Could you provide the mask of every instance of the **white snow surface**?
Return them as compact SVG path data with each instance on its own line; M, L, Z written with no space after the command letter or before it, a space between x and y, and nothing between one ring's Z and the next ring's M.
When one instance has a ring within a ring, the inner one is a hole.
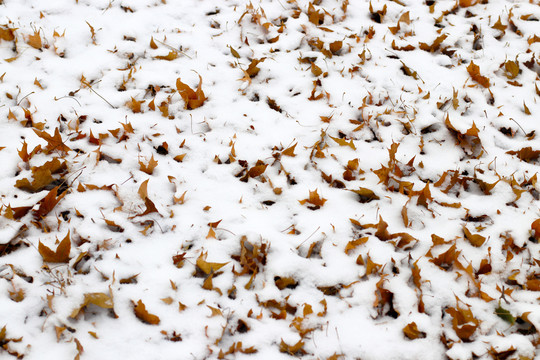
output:
M137 0L0 0L0 204L0 358L49 359L416 359L540 359L540 221L538 173L540 160L540 8L535 0L523 1L306 0ZM195 91L199 82L205 98L198 106L190 106L177 87L177 78ZM63 197L46 212L43 208L46 194ZM64 165L54 171L46 163L55 159ZM62 244L71 246L60 260ZM56 253L48 259L43 245ZM24 178L33 186L21 187Z

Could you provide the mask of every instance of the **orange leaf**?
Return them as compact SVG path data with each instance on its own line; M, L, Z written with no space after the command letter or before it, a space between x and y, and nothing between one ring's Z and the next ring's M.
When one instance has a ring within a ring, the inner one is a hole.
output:
M531 230L535 231L534 232L533 236L537 241L540 240L540 219L536 219L531 225Z
M144 100L138 101L131 97L131 100L127 102L126 103L125 105L134 113L141 113L141 105L146 101Z
M70 232L69 231L65 238L61 241L56 250L57 251L52 251L50 248L46 246L40 241L38 246L38 250L40 254L45 262L60 263L69 263L69 256L71 248Z
M403 332L406 337L412 340L422 337L423 334L425 338L425 334L424 334L418 330L416 322L412 322L408 324L403 328Z
M486 238L478 234L473 234L466 228L468 227L463 226L463 230L465 237L473 246L478 247L482 245L485 242Z
M294 152L295 148L297 144L296 142L295 144L286 149L282 151L282 155L293 157L297 156L296 155Z
M143 300L139 300L136 305L135 303L134 306L134 310L136 317L140 319L142 321L148 324L154 325L158 325L160 323L160 319L159 317L148 312L145 305L142 301Z

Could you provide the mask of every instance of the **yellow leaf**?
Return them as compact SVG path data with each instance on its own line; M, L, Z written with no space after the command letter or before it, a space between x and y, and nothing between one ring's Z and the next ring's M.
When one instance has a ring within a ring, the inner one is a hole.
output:
M352 148L350 149L356 150L356 148L354 144L352 139L348 142L344 139L333 137L331 136L329 137L341 146L348 146Z

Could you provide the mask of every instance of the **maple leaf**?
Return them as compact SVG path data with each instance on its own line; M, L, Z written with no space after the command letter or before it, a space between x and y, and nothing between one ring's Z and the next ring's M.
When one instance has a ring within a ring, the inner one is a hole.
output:
M49 153L56 150L61 152L65 154L72 149L65 145L63 141L58 128L56 128L53 136L44 131L33 129L37 136L43 139L47 142L45 149L45 153Z
M459 304L454 308L449 308L445 311L452 316L452 325L454 330L461 340L469 341L471 337L474 333L480 324L479 320L475 318L470 308L471 307L464 308L460 308Z
M47 215L66 194L68 192L63 192L61 195L57 196L57 192L60 186L56 186L56 187L49 191L49 192L43 199L38 202L39 208L33 212L33 217L37 220L41 219Z
M148 174L148 175L152 175L156 166L158 165L158 161L154 159L153 154L152 154L151 158L147 164L145 164L140 160L139 159L140 170Z
M303 350L304 342L300 339L296 344L292 345L287 345L289 344L285 343L283 339L281 339L280 348L280 352L286 353L290 355L301 355L306 354L305 350Z
M360 187L358 190L349 190L352 192L356 193L358 196L358 201L362 203L368 203L374 200L379 200L380 198L371 190L367 188Z
M309 203L313 205L313 206L308 208L315 210L319 209L322 205L323 206L327 199L321 198L318 193L317 189L313 191L309 191L309 196L308 198L303 200L299 200L300 204L303 205L307 203Z
M176 81L176 86L179 93L184 101L184 108L190 110L195 109L203 105L207 99L202 89L202 78L199 74L199 83L196 90L191 89L188 85L184 83L178 78Z
M34 48L40 50L42 47L42 42L40 34L40 30L36 31L35 30L33 35L29 35L28 38L27 43Z
M139 188L138 193L141 198L145 203L146 209L143 213L135 215L131 218L142 216L155 212L159 213L152 200L149 199L147 189L148 183L148 179L141 184Z
M60 263L68 263L70 258L69 257L71 246L70 233L69 231L65 238L61 241L56 250L57 251L52 251L49 247L45 246L41 241L39 241L38 250L40 254L45 262Z
M131 97L131 100L127 102L126 103L125 105L134 113L141 113L141 105L146 101L144 100L138 101Z
M472 79L485 88L489 88L490 86L490 82L489 78L486 77L481 75L479 66L473 63L475 62L471 61L471 63L467 66L467 70Z
M61 172L67 168L65 161L60 162L57 157L52 160L47 162L43 165L38 167L32 167L31 170L33 179L31 183L27 178L17 180L15 187L19 188L19 189L34 193L39 191L51 184L55 179L51 176L53 174Z
M144 322L148 324L154 325L158 325L160 322L160 318L157 316L148 312L145 305L142 301L143 300L138 300L138 301L134 306L134 312L137 318Z

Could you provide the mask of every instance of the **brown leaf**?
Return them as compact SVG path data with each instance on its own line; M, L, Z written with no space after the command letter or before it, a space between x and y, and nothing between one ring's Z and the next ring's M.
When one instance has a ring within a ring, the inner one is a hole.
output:
M300 204L305 205L303 204L309 203L313 205L318 208L318 207L323 206L327 199L321 198L318 193L317 189L313 191L309 191L309 198L303 200L299 200Z
M184 83L178 78L176 82L176 86L179 93L184 101L184 108L190 110L195 109L203 105L206 99L204 92L202 90L202 78L199 74L199 83L197 88L195 91L188 86L188 85Z
M71 248L70 232L69 231L65 238L61 241L56 250L57 251L53 251L48 247L46 246L40 241L38 246L38 250L42 257L45 262L60 263L69 263L69 256Z
M490 88L490 82L489 78L486 77L481 75L479 66L473 63L475 62L471 61L471 63L467 66L467 70L472 79L482 86L486 88Z
M296 344L292 345L287 345L289 344L285 343L283 339L281 339L280 348L280 352L284 353L288 353L290 355L302 355L306 353L303 349L304 343L301 339Z
M352 138L348 143L345 139L333 137L331 136L329 137L341 146L348 146L352 148L350 149L356 150L356 148L354 144Z
M508 79L513 79L518 76L519 72L519 66L517 62L518 61L506 61L504 64L506 72L506 75Z
M425 333L422 332L418 330L417 324L414 322L412 322L408 324L403 328L403 332L406 337L412 340L420 338L425 337Z
M469 341L471 336L472 336L478 327L480 323L474 316L470 308L460 308L458 303L457 308L449 308L445 311L453 317L452 324L454 330L461 340Z
M0 26L0 40L11 41L12 41L16 38L15 37L14 31L17 29L10 28L6 26Z
M76 318L81 311L85 309L88 305L92 304L105 309L114 309L114 304L113 299L111 294L107 294L100 292L93 293L85 293L83 302L78 308L74 309L70 316L72 318Z
M297 155L294 152L295 148L297 144L296 142L295 144L294 144L288 148L284 150L283 150L281 154L285 156L295 157Z
M142 321L148 324L154 325L158 325L160 322L160 318L157 316L148 312L145 305L142 301L143 300L138 300L137 304L134 304L134 310L136 317L140 319Z
M442 34L434 40L433 44L429 45L426 43L420 43L419 45L420 49L425 50L423 51L433 52L437 51L442 43L448 36L447 34Z
M148 175L152 175L155 168L158 164L158 161L154 159L153 154L152 155L152 156L148 163L146 164L145 164L140 160L139 159L140 170L148 174Z
M380 198L371 190L367 188L360 187L358 190L349 190L357 194L361 203L368 203L374 200L379 200Z
M540 219L538 219L534 221L533 222L531 225L531 230L534 232L533 235L537 242L538 241L540 240Z
M158 47L153 38L154 37L151 37L150 46L153 49L157 49Z
M245 72L250 78L253 78L259 73L260 69L257 65L265 60L264 56L263 58L259 59L252 59L252 60L247 69Z
M39 208L33 212L34 217L38 220L46 216L66 194L68 192L64 192L59 196L57 196L57 192L60 186L57 186L50 191L43 199L39 201Z
M250 177L254 178L263 174L265 171L268 165L263 163L261 164L260 165L258 161L257 164L259 164L255 166L249 169L248 174Z
M56 150L61 152L65 154L72 149L65 145L63 141L58 128L56 128L54 135L50 135L44 131L33 129L37 136L43 139L47 142L47 146L45 148L45 153L49 153Z
M479 247L485 242L486 238L478 234L473 234L468 230L466 226L463 226L463 230L465 237L473 246L478 247Z
M153 58L156 59L170 61L177 59L179 57L179 53L177 51L173 50L172 50L165 56L157 56Z
M40 34L40 31L34 31L34 33L33 35L29 35L28 38L27 43L34 48L40 50L42 47L42 42Z
M131 97L131 100L127 102L126 103L125 105L134 113L141 113L141 105L146 101L144 100L138 101Z
M532 147L526 147L516 151L508 151L505 153L513 155L517 155L519 159L524 161L526 162L530 162L536 160L540 157L540 150L532 150Z
M209 275L210 273L215 272L224 266L228 264L228 262L226 263L214 263L208 262L206 261L207 255L207 253L203 252L202 251L200 255L197 259L196 262L196 266L202 271L206 274Z

